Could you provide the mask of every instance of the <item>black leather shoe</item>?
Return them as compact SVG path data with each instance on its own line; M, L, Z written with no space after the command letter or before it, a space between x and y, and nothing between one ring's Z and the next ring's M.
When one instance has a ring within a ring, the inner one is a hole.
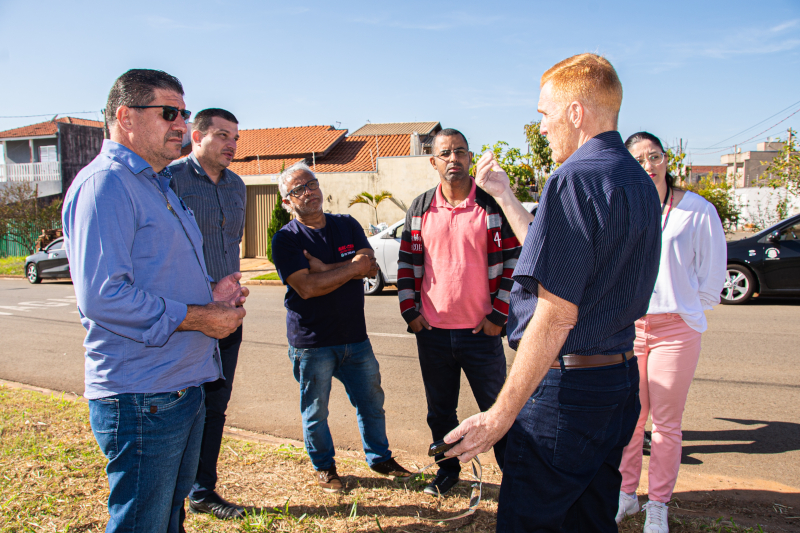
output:
M229 519L244 518L246 514L245 508L227 501L220 496L214 491L200 501L189 499L189 511L196 514L202 513L211 514L219 519Z
M439 472L434 480L428 485L427 485L423 491L426 494L433 496L443 495L450 491L459 481L458 475L449 475Z

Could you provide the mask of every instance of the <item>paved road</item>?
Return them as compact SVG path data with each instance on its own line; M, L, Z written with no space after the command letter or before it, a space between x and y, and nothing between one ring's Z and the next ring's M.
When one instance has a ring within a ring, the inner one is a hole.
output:
M720 306L708 314L710 329L704 336L700 364L690 393L684 423L684 455L682 473L768 480L800 489L800 300L758 299L746 306ZM0 280L0 378L81 394L83 390L83 329L79 322L70 282L47 282L33 287L23 280ZM229 425L300 440L302 436L299 409L299 392L288 361L282 288L254 286L248 303L243 344L228 421ZM413 337L407 333L399 314L395 291L385 291L383 295L367 298L368 330L382 370L390 442L395 450L422 454L430 440L425 420L425 401ZM354 409L350 406L340 384L334 383L330 421L337 446L360 449ZM465 417L478 411L465 380L458 414ZM507 349L508 362L512 363L514 351Z

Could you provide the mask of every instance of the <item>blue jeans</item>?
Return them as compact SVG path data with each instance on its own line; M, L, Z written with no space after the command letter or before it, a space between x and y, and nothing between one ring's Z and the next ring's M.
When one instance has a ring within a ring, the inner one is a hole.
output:
M431 330L423 329L416 335L420 364L428 407L427 422L431 430L433 441L438 441L459 425L457 413L462 368L468 380L479 408L482 412L488 410L494 403L506 379L506 360L501 336L488 336L482 332L473 334L471 329L449 329L432 328ZM452 458L439 463L440 473L456 477L461 469L458 459ZM506 445L506 436L494 445L495 456L499 467L503 470ZM437 455L436 460L440 459L444 455Z
M608 367L569 370L551 369L520 412L507 436L506 467L500 489L497 528L497 532L566 532L570 531L617 532L615 518L621 481L619 467L623 450L632 436L640 412L638 366L635 357L627 363Z
M105 532L134 533L177 533L182 530L184 500L189 492L196 474L205 414L203 387L191 387L182 395L177 392L146 394L141 393L123 394L89 401L91 426L101 450L109 461L106 469L110 490L108 505L110 518Z
M330 469L334 464L335 451L327 420L330 393L333 377L342 382L351 403L356 409L358 425L367 462L371 466L391 459L385 426L384 396L378 362L374 355L370 340L359 343L317 348L299 348L289 347L289 356L293 364L294 377L300 383L300 398L305 446L315 470Z
M226 418L226 410L231 397L240 346L241 346L243 330L241 325L233 334L219 341L220 355L224 377L213 382L204 384L206 413L200 453L200 458L196 478L189 496L192 500L202 500L216 489L217 478L217 465Z

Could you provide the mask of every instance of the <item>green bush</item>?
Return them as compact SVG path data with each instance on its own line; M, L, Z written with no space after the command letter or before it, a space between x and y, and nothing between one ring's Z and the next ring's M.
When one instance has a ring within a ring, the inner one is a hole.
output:
M291 216L289 212L284 209L282 205L282 198L279 192L278 194L276 203L273 210L267 232L267 256L269 261L273 263L272 251L272 247L271 247L273 236L285 225L291 220Z
M697 185L690 185L685 188L698 194L711 203L716 209L719 217L726 231L732 231L737 225L741 211L732 193L732 186L724 182L716 183L708 176L704 176Z

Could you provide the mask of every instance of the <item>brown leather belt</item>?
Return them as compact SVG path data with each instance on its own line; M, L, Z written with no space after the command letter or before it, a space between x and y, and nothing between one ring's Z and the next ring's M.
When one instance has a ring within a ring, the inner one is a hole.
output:
M592 368L616 365L631 359L634 354L632 350L627 352L609 355L581 355L569 354L562 356L565 368L571 369L584 368ZM560 359L556 359L550 368L555 369L561 369Z

